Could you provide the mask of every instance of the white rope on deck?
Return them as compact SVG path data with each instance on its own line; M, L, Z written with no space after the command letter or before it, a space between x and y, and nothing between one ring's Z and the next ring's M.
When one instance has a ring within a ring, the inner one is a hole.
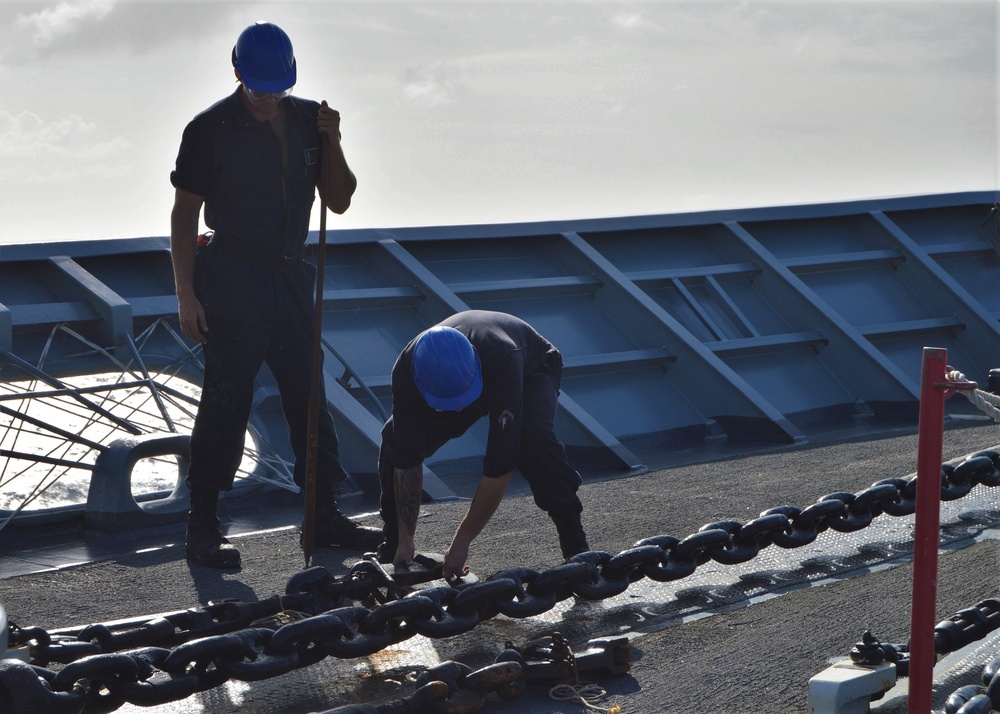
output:
M996 395L979 389L973 390L955 390L961 392L967 399L984 413L992 418L995 422L1000 423L1000 395ZM955 370L951 370L946 373L946 378L952 382L970 382L961 372Z

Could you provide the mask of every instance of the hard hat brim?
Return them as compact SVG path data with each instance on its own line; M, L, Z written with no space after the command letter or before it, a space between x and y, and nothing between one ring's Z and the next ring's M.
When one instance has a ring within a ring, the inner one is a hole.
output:
M481 394L483 386L482 379L482 371L479 365L477 355L477 371L473 381L467 389L462 394L446 398L438 397L422 389L420 391L429 406L438 411L459 411L465 408L477 400Z
M241 73L240 77L246 87L256 92L265 93L279 93L284 92L295 85L297 77L297 69L294 60L290 72L282 78L277 80L263 80Z

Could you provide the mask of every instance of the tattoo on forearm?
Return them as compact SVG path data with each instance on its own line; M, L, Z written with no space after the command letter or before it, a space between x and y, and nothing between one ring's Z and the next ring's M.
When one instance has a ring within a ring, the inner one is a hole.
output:
M407 469L396 471L395 486L395 494L397 506L397 514L411 536L415 534L422 493L422 464Z

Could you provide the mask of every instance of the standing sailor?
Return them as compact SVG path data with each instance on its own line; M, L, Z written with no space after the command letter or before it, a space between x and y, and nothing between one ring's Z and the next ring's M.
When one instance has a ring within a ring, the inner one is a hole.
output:
M265 362L277 384L295 458L294 480L304 486L313 335L315 267L303 260L311 210L318 187L326 206L339 215L349 208L357 183L341 149L340 114L328 105L290 95L298 72L288 34L272 23L260 22L244 29L231 53L238 86L235 92L198 115L186 126L171 180L176 192L171 218L171 250L181 330L187 337L204 345L205 367L203 390L191 438L191 457L187 483L192 497L185 544L188 559L209 567L239 567L240 554L222 535L216 509L219 493L231 489L241 458L252 403L254 379ZM347 477L339 459L339 446L333 420L324 403L319 415L315 544L370 550L382 540L380 530L359 526L337 509L334 483ZM205 223L215 232L210 244L198 253L199 214L204 205Z

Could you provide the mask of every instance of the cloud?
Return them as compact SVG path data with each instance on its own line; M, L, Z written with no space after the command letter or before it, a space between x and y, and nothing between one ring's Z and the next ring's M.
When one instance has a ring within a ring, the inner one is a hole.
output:
M650 30L660 32L660 27L646 16L637 12L630 12L622 11L612 17L612 23L619 28L626 31L633 31Z
M417 69L411 69L404 73L403 80L403 95L406 100L433 107L452 103L454 93L456 89L456 80L460 78L461 72L453 63L439 63Z
M0 112L0 179L27 182L66 181L85 176L105 178L132 172L132 144L121 136L102 141L95 124L85 122L78 114L47 123L36 114L26 111L15 115L5 111Z
M613 23L624 29L634 29L640 27L645 23L641 15L637 13L623 13L616 14L613 18Z
M247 2L189 2L185 0L65 0L47 3L11 3L0 0L0 70L37 71L65 70L67 60L89 63L103 59L121 60L123 56L130 58L147 56L166 50L177 55L195 50L204 56L205 48L224 47L226 56L240 30L258 17L258 4ZM30 13L20 11L25 5L44 8Z
M416 101L433 106L450 103L447 90L444 86L432 79L428 79L420 81L408 83L404 88L404 97L409 100Z
M24 15L19 13L16 22L18 27L32 32L33 40L36 46L43 47L48 46L57 38L75 33L82 23L92 20L101 21L113 10L115 0L66 0L54 6L47 7L37 12Z

